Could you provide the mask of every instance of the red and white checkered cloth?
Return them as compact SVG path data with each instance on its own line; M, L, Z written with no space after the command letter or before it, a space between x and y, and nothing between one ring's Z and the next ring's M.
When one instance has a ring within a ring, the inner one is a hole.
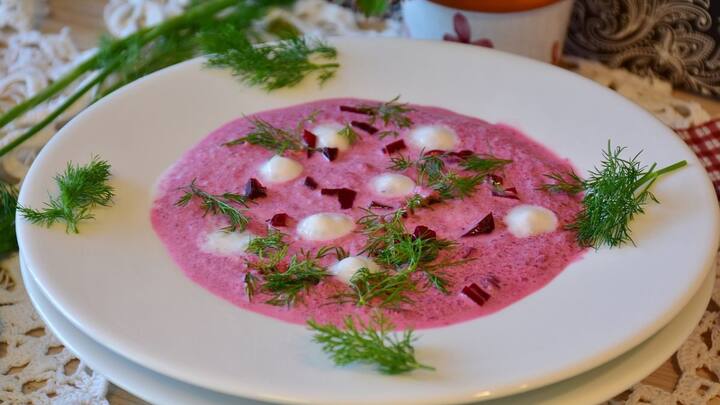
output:
M715 119L704 124L686 129L676 131L683 140L688 144L698 157L707 171L713 183L718 196L720 196L720 119Z

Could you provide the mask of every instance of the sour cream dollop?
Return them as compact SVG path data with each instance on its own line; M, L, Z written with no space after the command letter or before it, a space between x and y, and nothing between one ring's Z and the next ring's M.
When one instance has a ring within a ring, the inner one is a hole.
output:
M528 237L550 232L556 230L558 225L558 219L554 212L546 208L535 205L519 205L509 210L504 219L510 233L516 237L521 238Z
M340 131L344 128L340 124L334 123L327 123L316 126L310 131L317 136L317 147L322 147L337 148L341 151L346 151L351 147L347 137L340 135Z
M348 284L355 273L362 268L366 268L371 272L375 272L379 270L378 265L373 261L367 257L363 256L350 256L339 261L329 267L329 272L344 282Z
M336 239L344 236L350 233L354 229L355 225L354 219L344 214L332 213L318 213L303 218L298 224L296 229L298 234L302 239L310 241L326 241Z
M410 143L420 149L424 149L425 151L436 150L450 151L455 149L459 141L458 137L452 129L442 126L419 126L411 131L409 135Z
M303 172L303 166L295 160L288 158L276 155L266 162L260 167L260 172L261 176L265 181L273 183L282 183L296 178Z
M207 234L201 247L202 250L208 253L224 256L233 256L243 254L246 250L250 241L255 236L249 232L227 232L218 230Z
M410 178L404 175L395 173L385 173L374 177L370 181L371 187L375 193L381 196L389 198L406 196L412 194L417 184Z

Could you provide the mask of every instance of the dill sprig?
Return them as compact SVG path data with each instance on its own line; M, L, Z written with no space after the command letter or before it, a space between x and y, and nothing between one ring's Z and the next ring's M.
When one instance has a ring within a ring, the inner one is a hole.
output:
M257 260L248 263L249 267L254 268L263 273L271 271L286 257L288 251L289 245L284 239L287 235L275 229L269 228L266 236L260 237L253 237L249 242L246 251L256 256Z
M434 154L421 153L420 158L413 160L401 155L391 157L390 170L401 171L415 167L418 175L418 182L435 190L442 199L461 199L470 196L484 180L486 176L512 162L511 160L497 158L493 156L473 154L468 156L463 156L459 164L463 170L473 172L473 174L465 175L447 168L445 159L452 157L452 153Z
M481 155L473 154L463 159L459 164L463 169L475 172L480 175L487 175L499 169L512 162L512 160L502 159L488 155Z
M291 306L297 301L300 294L306 291L311 287L320 283L324 278L330 276L326 268L320 265L317 260L325 256L329 252L328 248L322 248L314 255L309 252L302 252L298 255L292 256L285 272L278 271L268 272L263 276L265 281L262 286L263 290L273 295L266 303L279 306Z
M18 191L17 188L4 182L0 182L0 254L10 253L18 250L17 240L15 230L15 217L17 206Z
M363 104L353 107L354 112L362 114L368 115L370 124L374 124L377 120L381 120L385 126L393 124L398 128L408 128L412 126L413 122L407 114L416 110L410 107L405 103L398 103L399 95L389 101L373 104ZM381 139L391 135L396 136L400 134L395 130L383 130L377 134Z
M372 105L368 104L362 104L356 107L358 110L362 111L366 114L370 115L372 124L379 118L386 126L391 123L400 128L407 128L413 125L413 121L406 115L409 113L415 111L413 108L409 107L407 103L402 103L398 102L400 97L399 95L389 101Z
M367 324L357 319L357 325L350 316L344 319L344 330L330 324L322 325L312 320L308 320L308 326L314 332L313 341L322 345L322 350L327 353L336 365L342 366L354 363L374 364L380 372L386 374L399 374L408 372L418 369L434 370L434 368L420 363L416 360L413 344L416 339L413 335L412 328L401 333L393 333L394 325L381 314L375 314Z
M358 220L363 232L367 237L366 244L360 253L366 253L372 256L378 264L390 267L411 273L415 271L420 267L434 261L442 251L455 246L454 242L445 239L417 237L407 231L402 220L405 210L401 209L393 213L386 215L377 214L366 208L366 214Z
M80 222L94 218L91 210L97 206L107 206L111 205L114 194L113 188L107 183L110 176L110 164L95 155L88 164L81 166L69 162L64 172L55 176L54 179L58 188L58 195L46 202L43 209L38 210L27 207L18 206L18 210L25 219L32 223L48 227L57 222L64 222L66 226L66 232L78 233L78 226Z
M354 273L350 280L351 293L342 293L335 297L340 302L346 302L347 299L351 300L358 306L363 306L376 304L380 307L388 307L395 308L414 301L407 294L417 291L417 285L411 278L409 272L399 272L388 269L383 269L376 271L371 271L366 268L361 268Z
M350 124L345 124L345 126L337 133L341 136L347 139L349 144L351 145L355 143L359 140L360 136L352 127Z
M549 175L556 183L542 186L544 190L574 194L584 192L582 210L567 228L576 232L578 243L582 246L598 248L603 246L616 247L628 242L634 243L629 225L635 216L644 213L644 206L650 201L659 202L649 189L660 176L686 166L687 162L683 160L658 170L654 162L649 168L639 162L639 153L628 159L622 157L625 147L612 148L609 141L607 150L603 152L603 159L599 167L594 168L587 179L583 180L573 173L554 173Z
M337 50L321 41L313 41L300 37L259 45L253 45L244 34L243 30L239 30L230 24L210 31L202 35L201 42L203 49L209 56L207 64L212 67L229 68L236 77L249 84L261 86L268 91L296 85L310 73L314 73L321 84L333 77L339 65L335 61L337 54Z
M186 207L193 198L200 199L202 207L204 211L203 215L211 214L224 216L228 220L229 225L221 229L227 232L244 231L250 220L248 216L234 205L249 208L247 200L243 195L228 192L221 194L211 194L203 190L196 185L196 179L193 179L189 185L182 188L185 192L175 204L177 207Z
M253 129L244 136L227 142L222 145L226 146L232 146L246 143L264 148L281 156L285 151L299 151L305 149L306 145L302 141L301 133L306 123L314 121L318 112L314 112L299 121L295 128L290 129L280 128L274 126L268 122L258 117L251 117L247 118L253 125Z

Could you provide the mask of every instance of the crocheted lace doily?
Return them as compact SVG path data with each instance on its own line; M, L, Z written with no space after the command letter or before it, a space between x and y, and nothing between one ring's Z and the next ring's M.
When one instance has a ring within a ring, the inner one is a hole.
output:
M0 318L2 325L0 332L0 403L17 404L25 403L38 404L52 403L59 404L107 404L105 397L107 386L106 378L92 373L75 355L65 348L47 329L30 302L21 280L17 256L5 260L0 268Z
M19 276L17 257L9 257L0 269L0 403L105 404L106 380L92 371L60 344L44 326L29 301ZM80 53L70 38L68 28L56 34L43 34L30 30L35 20L46 11L42 0L0 0L0 111L6 110L31 96L81 61L93 50ZM613 400L608 404L703 404L720 393L720 383L716 382L720 376L720 285L716 282L711 309L706 312L700 324L674 357L682 373L673 393L639 383L626 392L627 400ZM672 98L672 86L660 80L639 77L620 69L610 69L594 62L573 60L577 72L611 88L642 106L673 128L683 128L706 121L709 117L699 104ZM300 31L313 36L337 35L396 36L405 35L401 23L396 20L379 21L357 18L352 11L321 0L300 0L289 10L275 10L256 26L260 29L279 17L296 26ZM105 8L104 17L109 31L116 36L124 36L142 27L154 24L180 12L190 0L110 0ZM0 179L17 182L23 177L41 147L56 131L52 124L43 132L0 161ZM45 116L79 85L76 85L0 131L0 145L5 144ZM55 122L60 124L85 106L92 94Z

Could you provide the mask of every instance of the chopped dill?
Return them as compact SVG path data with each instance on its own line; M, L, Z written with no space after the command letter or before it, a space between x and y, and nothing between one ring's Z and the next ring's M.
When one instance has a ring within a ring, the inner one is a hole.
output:
M302 139L302 133L305 123L314 121L318 112L313 112L299 122L295 128L289 129L279 128L260 118L256 117L250 117L246 118L253 124L253 129L244 136L227 142L222 145L226 146L233 146L246 143L264 148L280 155L287 151L299 151L307 148Z
M186 207L193 198L197 198L201 200L201 206L204 211L204 215L210 214L215 215L222 215L228 220L229 225L221 229L227 232L244 231L251 219L242 211L233 205L240 206L245 208L249 208L246 198L241 195L227 192L219 195L211 194L203 190L196 185L196 179L193 179L189 185L184 187L185 193L175 204L177 207Z
M311 287L320 283L324 278L330 276L325 268L318 264L317 260L327 254L328 250L321 249L314 256L309 252L302 252L298 255L292 256L286 270L283 272L278 271L268 272L264 275L264 282L262 286L263 290L273 295L266 303L279 306L292 306L298 299L300 294Z
M452 156L452 153L432 154L421 153L419 159L413 160L401 155L391 157L391 164L388 169L399 171L403 171L413 167L417 170L418 182L435 190L442 199L462 199L471 195L484 180L486 176L512 162L511 160L501 159L488 155L480 155L474 154L462 157L459 165L463 170L475 173L467 175L448 169L444 160Z
M248 266L264 273L271 271L286 257L288 251L289 245L284 239L287 235L270 227L266 236L262 237L254 237L250 239L246 250L258 258L254 261L248 261Z

